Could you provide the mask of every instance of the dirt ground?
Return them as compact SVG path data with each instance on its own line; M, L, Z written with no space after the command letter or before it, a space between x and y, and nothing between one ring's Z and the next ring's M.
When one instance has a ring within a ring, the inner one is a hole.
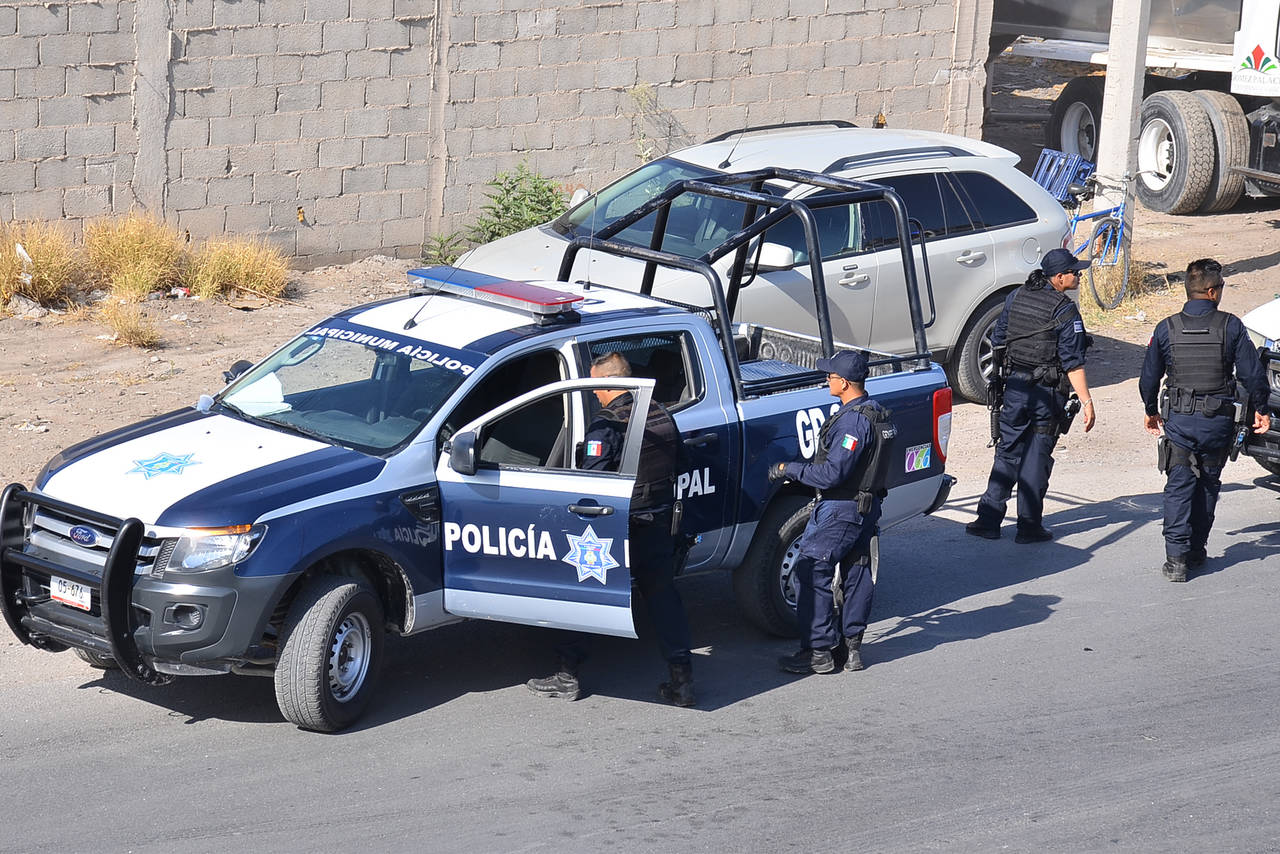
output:
M107 329L85 317L50 314L41 317L9 316L0 318L0 430L4 451L0 464L0 483L31 483L44 462L66 446L143 418L193 404L200 394L222 388L221 372L239 359L257 360L315 321L344 307L404 292L408 284L404 274L414 263L376 256L346 266L323 268L296 275L285 302L245 311L220 302L169 299L147 302L144 310L160 327L164 342L151 351L118 346L105 339ZM1228 286L1222 308L1240 314L1273 298L1280 289L1273 266L1280 257L1280 200L1245 201L1232 212L1209 216L1169 217L1139 209L1134 232L1134 257L1157 265L1156 271L1178 271L1196 257L1216 257L1226 266ZM1176 285L1105 314L1085 313L1097 344L1087 367L1100 424L1088 437L1075 431L1060 444L1059 465L1105 466L1132 453L1151 454L1150 439L1141 429L1135 379L1154 322L1181 306L1181 287ZM1060 70L1026 62L996 69L993 102L998 109L1048 111L1048 101L1065 79ZM986 412L981 406L958 406L949 469L962 476L984 477L991 455L985 450ZM989 123L984 138L1021 153L1023 168L1029 170L1041 145L1041 126L1034 122Z

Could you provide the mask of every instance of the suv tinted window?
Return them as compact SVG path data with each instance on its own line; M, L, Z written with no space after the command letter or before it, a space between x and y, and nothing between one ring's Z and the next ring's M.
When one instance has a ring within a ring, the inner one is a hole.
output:
M974 212L977 228L989 229L1036 220L1035 211L997 179L987 174L979 172L956 172L952 177L960 186L967 197L970 210Z
M906 206L907 216L920 222L928 240L948 234L947 221L936 175L932 173L925 173L870 179L875 183L890 187L898 193ZM864 221L864 248L873 251L898 245L897 230L892 210L886 202L872 202L862 204Z

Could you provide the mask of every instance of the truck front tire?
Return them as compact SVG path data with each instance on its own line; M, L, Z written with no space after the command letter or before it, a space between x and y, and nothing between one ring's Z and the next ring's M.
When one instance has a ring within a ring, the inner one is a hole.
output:
M1198 210L1208 197L1216 156L1212 126L1203 100L1189 91L1162 91L1148 96L1142 103L1137 157L1139 173L1135 193L1144 206L1161 213L1184 214Z
M1101 125L1103 94L1105 78L1101 76L1084 76L1070 80L1053 103L1049 120L1046 126L1046 147L1077 155L1092 162L1097 159L1099 132Z
M347 577L320 575L308 580L289 609L280 640L280 650L274 678L277 701L283 717L301 728L325 732L337 731L353 723L363 712L375 687L381 664L384 639L383 607L373 592L364 584Z
M765 632L782 637L795 637L798 633L795 614L795 584L792 571L797 553L797 543L808 521L812 502L806 495L781 496L769 507L761 521L744 561L734 572L733 585L738 604L748 621Z

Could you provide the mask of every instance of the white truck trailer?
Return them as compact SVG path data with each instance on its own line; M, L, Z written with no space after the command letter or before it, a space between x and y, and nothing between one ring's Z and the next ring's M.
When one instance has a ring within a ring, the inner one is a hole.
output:
M1136 195L1147 208L1169 213L1219 212L1233 207L1242 196L1280 196L1280 24L1280 0L1152 0L1143 102L1141 107ZM1015 54L1086 63L1105 69L1111 37L1112 0L995 0L991 42L993 58L1011 44ZM1105 75L1092 73L1071 79L1055 101L1046 128L1046 146L1096 160Z

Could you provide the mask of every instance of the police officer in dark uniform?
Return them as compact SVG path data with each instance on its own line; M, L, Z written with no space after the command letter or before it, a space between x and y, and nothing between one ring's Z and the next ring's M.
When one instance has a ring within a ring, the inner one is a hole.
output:
M1218 310L1224 287L1220 264L1211 258L1193 261L1186 270L1186 302L1180 312L1159 322L1149 343L1138 387L1145 407L1144 427L1155 436L1161 433L1160 468L1166 472L1163 531L1167 556L1162 571L1167 580L1184 583L1188 568L1197 569L1205 563L1207 539L1214 520L1222 473L1237 432L1251 426L1255 433L1266 433L1270 426L1267 379L1257 350L1251 343L1241 322L1235 315ZM1251 423L1235 418L1237 402L1243 416L1245 404L1256 412ZM1236 377L1247 391L1247 400L1236 401ZM1165 376L1165 392L1160 393L1161 376Z
M662 656L668 663L670 680L659 685L659 696L664 700L685 707L694 705L689 623L674 580L676 568L676 539L672 524L676 470L681 445L677 425L664 407L652 400L643 433L636 480L630 505L628 550L631 576L648 606ZM586 430L579 467L589 470L618 471L634 403L632 393L619 390L596 390L602 408ZM560 667L550 677L530 680L526 686L536 694L573 700L579 697L578 669L587 656L587 634L566 631L556 649ZM612 352L592 361L591 377L631 377L630 363L620 353Z
M838 668L838 656L846 655L844 670L863 670L860 648L874 597L869 548L881 514L881 492L867 490L879 442L892 440L892 432L882 438L872 427L882 423L889 432L888 412L866 394L864 383L869 371L866 356L859 351L843 351L828 359L818 359L817 368L828 372L829 391L840 400L840 408L821 425L814 461L777 463L769 471L770 480L791 479L819 490L810 519L799 541L799 556L793 568L797 584L797 618L800 635L800 651L778 661L783 671L795 673L832 673ZM843 603L839 631L836 626L833 587L836 564L843 567Z
M976 520L965 527L968 534L997 540L1013 486L1017 484L1017 543L1035 543L1052 540L1052 533L1043 527L1043 505L1053 464L1052 454L1065 422L1069 388L1079 397L1086 432L1092 429L1096 416L1084 369L1088 339L1078 308L1065 292L1078 287L1080 272L1090 266L1063 248L1049 251L1024 284L1009 294L991 339L995 348L1005 347L1006 379L1003 406L999 414L999 439L987 489L979 501Z

